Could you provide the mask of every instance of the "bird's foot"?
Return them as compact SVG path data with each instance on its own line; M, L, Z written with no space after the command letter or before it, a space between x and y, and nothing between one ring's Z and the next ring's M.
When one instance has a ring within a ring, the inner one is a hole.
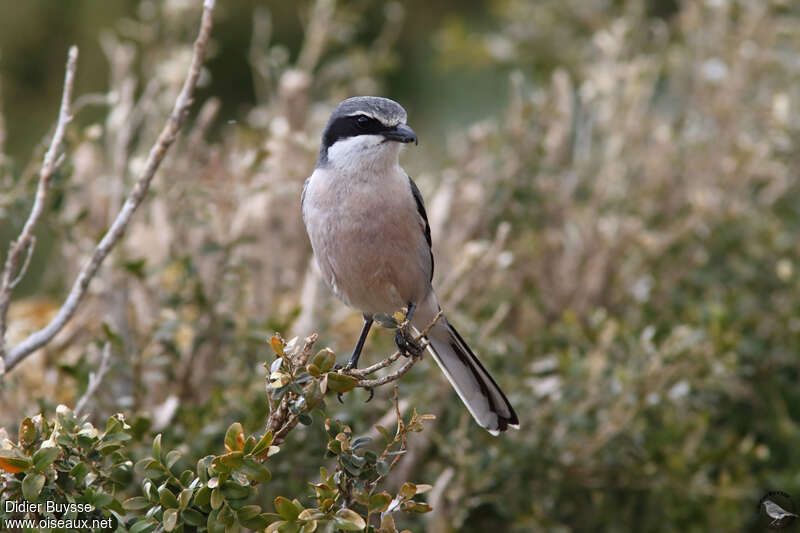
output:
M415 339L413 335L408 330L408 325L395 330L395 342L402 354L407 357L421 357L424 349Z
M369 388L365 389L369 391L369 397L365 400L364 404L369 402L373 399L374 395L374 388ZM337 393L337 398L340 403L343 404L343 393Z

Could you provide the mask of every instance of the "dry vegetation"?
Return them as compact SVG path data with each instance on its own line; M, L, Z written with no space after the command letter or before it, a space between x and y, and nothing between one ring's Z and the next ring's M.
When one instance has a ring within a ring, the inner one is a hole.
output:
M280 454L269 459L273 479L248 501L270 512L279 493L314 506L320 467L336 435L322 430L326 416L378 440L374 424L391 425L415 409L438 417L406 443L404 456L380 482L399 495L407 479L429 484L430 514L397 516L398 526L429 532L466 531L700 531L759 530L758 498L772 488L800 496L800 398L798 394L800 225L797 140L800 135L800 14L791 2L686 1L671 15L655 16L642 1L611 8L603 1L507 0L492 9L495 30L476 36L455 23L440 28L435 39L443 70L487 66L509 73L507 110L447 137L444 154L407 151L403 158L428 171L415 177L427 201L437 260L435 285L447 309L503 386L522 418L522 430L494 440L476 427L429 360L418 364L399 381L399 403L394 403L391 387L381 387L368 405L361 390L298 412ZM90 388L83 411L95 422L122 411L130 425L127 452L134 461L146 456L155 433L193 465L240 431L263 434L271 409L264 392L265 364L276 359L266 340L277 330L287 338L321 334L316 346L332 346L343 359L361 327L359 316L333 300L315 278L298 206L301 185L314 166L320 130L333 104L347 95L381 93L381 69L390 64L405 12L401 4L389 4L374 43L357 43L358 9L319 0L307 12L305 41L294 62L272 38L268 12L255 10L250 57L258 102L240 123L219 123L216 97L195 101L191 118L160 166L148 196L93 281L76 315L53 341L7 373L0 385L0 423L15 440L20 420L41 410L52 421L57 404L73 405ZM74 94L73 113L78 117L88 107L104 109L103 121L66 127L64 160L54 173L42 225L53 248L32 255L48 264L38 292L11 300L5 344L9 350L49 321L138 178L181 89L191 57L189 44L201 6L167 2L163 16L134 21L151 31L102 38L111 73L106 94ZM24 167L2 155L0 222L20 228L31 210L41 158ZM381 330L370 337L370 363L392 352L391 335ZM140 495L143 468L118 488L121 499ZM111 353L103 380L96 379L104 348ZM0 119L0 141L14 131ZM184 38L159 39L171 31Z

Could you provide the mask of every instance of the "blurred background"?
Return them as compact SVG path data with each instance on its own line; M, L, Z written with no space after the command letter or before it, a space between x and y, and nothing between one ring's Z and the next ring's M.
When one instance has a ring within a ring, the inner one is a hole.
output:
M800 497L800 277L800 181L800 4L791 0L502 0L374 2L278 1L219 2L211 52L189 124L156 175L150 195L96 279L79 313L53 343L5 377L0 386L0 422L13 436L21 418L79 398L107 340L114 340L112 367L95 399L92 420L124 411L145 448L155 432L193 459L218 451L226 428L238 419L249 433L263 427L266 411L263 362L274 356L264 340L276 330L287 338L316 332L344 361L360 331L361 317L332 298L315 278L299 210L301 184L314 168L321 129L336 102L356 94L384 95L403 103L421 140L400 158L426 198L436 257L435 285L451 318L497 379L520 414L523 429L493 439L474 423L431 360L425 359L400 381L401 405L437 415L392 475L435 487L427 496L435 512L397 523L414 531L762 531L757 502L769 489ZM67 133L67 157L55 180L32 264L10 307L10 345L52 318L81 265L116 213L165 119L183 80L199 18L199 0L121 2L28 0L0 19L0 233L3 253L29 211L45 139L56 120L68 45L79 45L76 116ZM306 497L324 459L323 413L316 413L315 424L293 431L262 495L266 508L277 493ZM343 405L328 401L327 412L363 433L393 408L387 386L367 405L364 392L347 394ZM364 360L375 362L393 351L392 333L378 328L371 333Z

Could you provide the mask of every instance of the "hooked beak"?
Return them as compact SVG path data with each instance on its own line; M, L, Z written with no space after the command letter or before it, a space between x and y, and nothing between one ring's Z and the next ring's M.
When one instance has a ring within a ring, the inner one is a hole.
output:
M399 124L393 129L383 132L382 135L388 140L404 143L408 143L413 142L418 145L417 136L413 129L404 124Z

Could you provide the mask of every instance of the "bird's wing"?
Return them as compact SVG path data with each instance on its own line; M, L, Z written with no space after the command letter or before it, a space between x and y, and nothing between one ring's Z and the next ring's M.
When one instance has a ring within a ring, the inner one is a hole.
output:
M408 177L411 190L417 207L418 213L421 218L421 225L424 232L430 255L430 274L429 281L432 281L434 269L434 261L432 251L432 242L430 228L422 196L420 191L413 180L409 177Z

